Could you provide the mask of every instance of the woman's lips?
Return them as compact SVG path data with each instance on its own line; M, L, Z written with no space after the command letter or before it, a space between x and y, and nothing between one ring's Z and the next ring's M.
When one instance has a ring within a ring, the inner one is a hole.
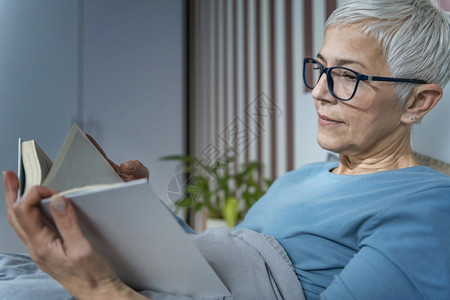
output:
M319 125L324 126L330 126L342 124L343 122L333 119L325 115L319 114L318 115L318 121Z

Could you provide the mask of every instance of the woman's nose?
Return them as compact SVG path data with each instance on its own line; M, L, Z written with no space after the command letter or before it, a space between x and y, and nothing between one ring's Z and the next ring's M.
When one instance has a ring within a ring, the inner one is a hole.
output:
M327 77L326 73L323 73L320 77L317 83L312 91L312 95L313 99L321 101L337 102L337 99L331 95L328 88Z

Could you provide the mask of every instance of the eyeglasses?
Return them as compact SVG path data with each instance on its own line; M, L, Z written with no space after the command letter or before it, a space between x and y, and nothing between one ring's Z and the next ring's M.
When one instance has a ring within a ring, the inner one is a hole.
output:
M347 101L353 98L356 92L358 85L361 80L374 81L399 82L422 84L426 84L427 82L423 80L386 77L372 76L364 75L350 69L343 67L334 67L326 68L316 60L312 58L305 58L303 65L303 78L305 86L310 89L314 88L324 73L326 74L328 89L332 96L342 101Z

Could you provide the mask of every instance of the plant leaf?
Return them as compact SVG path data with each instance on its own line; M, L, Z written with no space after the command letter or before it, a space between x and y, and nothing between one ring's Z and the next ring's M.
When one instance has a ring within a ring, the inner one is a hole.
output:
M236 226L239 214L238 208L239 204L238 200L234 197L228 197L225 202L223 209L223 215L228 227L232 228Z

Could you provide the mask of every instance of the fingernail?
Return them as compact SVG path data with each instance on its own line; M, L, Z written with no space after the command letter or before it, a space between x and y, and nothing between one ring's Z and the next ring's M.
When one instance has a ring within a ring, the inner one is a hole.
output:
M59 195L56 195L52 197L50 202L53 208L58 212L63 212L66 210L67 206L66 200L63 196Z
M125 163L126 167L130 170L133 170L134 168L134 164L130 163L131 162L127 162Z

